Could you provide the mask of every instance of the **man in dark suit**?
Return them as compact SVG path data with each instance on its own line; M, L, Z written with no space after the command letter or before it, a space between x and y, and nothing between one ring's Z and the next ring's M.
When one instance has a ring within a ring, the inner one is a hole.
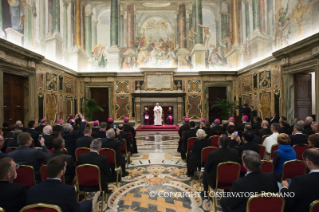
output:
M16 164L12 159L12 158L7 157L0 160L0 207L2 207L5 211L10 212L19 212L27 203L27 190L25 185L20 183L13 183L13 181L16 177L16 170L17 166Z
M52 144L54 151L54 152L48 155L46 155L45 160L46 165L48 163L50 159L54 158L54 157L62 155L63 156L66 158L67 164L65 175L65 182L70 185L72 184L75 176L75 168L72 156L67 154L68 153L63 152L64 146L64 140L60 137L56 138L54 138Z
M189 122L189 118L185 118L184 121L184 123L180 128L178 132L180 138L179 139L178 147L177 151L180 152L181 152L182 146L182 142L183 132L185 133L189 130L190 130Z
M308 212L310 204L315 200L319 199L319 171L318 173L319 167L319 152L316 148L312 148L307 150L303 153L303 159L306 165L310 171L309 174L297 176L292 179L290 186L286 180L282 181L282 187L280 193L293 194L285 198L285 211L298 212Z
M252 131L244 131L242 135L242 142L239 138L238 141L238 147L236 148L239 154L240 159L242 155L242 153L246 150L251 150L256 152L259 153L259 150L260 148L258 144L254 142L252 142L255 136Z
M63 124L63 120L61 119L60 118L55 126L53 126L53 131L56 132L61 132L63 128L62 125Z
M18 136L24 131L20 130L16 130L14 134L14 139L8 142L7 144L7 148L10 147L19 147L18 140Z
M107 192L108 191L108 187L107 182L110 178L112 174L111 169L108 162L108 158L99 154L102 145L102 141L98 139L94 139L91 143L90 147L91 151L88 153L79 155L79 160L78 158L77 166L84 164L92 164L98 166L100 170L100 174L101 186L103 190L103 191Z
M10 132L6 134L5 139L10 138L14 138L14 134L16 130L19 130L19 125L14 125L11 129L11 131Z
M101 122L100 125L99 131L96 131L94 135L94 138L99 138L103 139L101 138L106 138L106 133L107 123L105 122Z
M249 119L247 115L243 115L242 118L242 124L239 125L237 129L239 130L237 131L243 132L247 122L248 122L248 118Z
M257 115L257 111L255 109L254 111L254 106L251 105L250 108L251 108L250 117L251 123Z
M252 125L252 129L255 130L260 130L261 128L261 119L257 116L256 116L251 120L253 120Z
M38 140L39 136L39 132L35 130L36 126L36 122L32 120L28 122L28 129L26 129L26 132L30 133L31 136L34 141L35 145L38 146L39 146Z
M211 125L210 123L206 123L206 125L204 129L207 136L205 137L208 138L214 135L214 131L212 130Z
M41 180L40 174L39 170L41 166L41 163L44 159L46 155L50 154L49 149L45 146L44 142L45 142L43 138L41 138L40 142L42 149L42 150L31 148L30 147L32 143L32 140L30 134L26 132L22 133L18 136L18 141L19 145L18 149L14 151L9 153L8 157L14 158L13 159L17 164L22 165L28 165L32 166L35 172L36 178L36 180L40 182Z
M73 186L62 183L60 179L65 173L67 164L65 156L56 156L49 161L46 167L46 171L48 178L41 183L30 187L28 191L27 204L35 204L40 203L51 204L59 206L63 212L91 212L92 208L92 201L85 201L79 204L77 201L77 196L75 190Z
M193 121L191 121L190 124L190 130L184 133L184 139L182 140L181 151L181 155L182 159L186 159L187 145L187 140L192 137L196 137L197 128L196 130L195 126L195 122Z
M91 143L93 139L92 134L92 129L91 129L88 127L86 127L83 132L84 134L85 135L81 138L78 138L76 141L76 148L84 147L89 148L90 148Z
M286 126L289 125L283 121L279 121L279 125L280 127L278 132L280 133L278 134L284 133L288 135L291 135L292 132L291 131L290 126Z
M242 110L242 114L243 116L247 116L247 122L251 119L249 119L251 111L251 110L246 103L245 105L244 103L244 106Z
M16 125L18 125L18 129L24 132L26 129L27 128L24 128L22 121L18 120L16 121Z
M220 120L219 119L215 119L214 121L214 125L212 129L213 133L213 135L220 135L221 133L221 131L222 133L224 129L223 127L220 123Z
M308 144L308 135L303 135L304 126L304 122L302 121L298 121L294 126L294 128L293 135L290 135L291 142L290 144L291 146L295 145L299 145Z
M216 173L218 164L220 163L229 161L236 162L240 163L240 159L238 155L238 151L234 149L228 147L230 140L228 136L226 135L221 135L219 139L219 144L220 148L216 150L209 153L207 162L206 162L205 166L205 170L203 176L204 191L207 192L208 190L208 186L209 186L214 189L216 185Z
M124 119L124 130L122 130L128 134L127 132L130 132L132 135L131 141L132 139L133 152L131 153L138 153L136 141L136 132L134 128L134 127L129 124L129 119L130 118L126 117Z
M251 124L247 123L245 127L244 132L247 132L248 131L252 133L253 135L253 140L250 142L254 143L259 144L257 145L261 144L261 138L255 134L255 133L252 129L252 128Z
M74 161L75 161L75 157L76 141L81 135L83 132L84 128L86 124L85 119L84 121L84 116L77 116L77 119L81 119L81 124L79 129L77 130L73 130L73 126L70 124L65 124L63 128L63 132L61 134L62 137L65 141L65 146L68 151L68 154L72 155Z
M126 141L127 150L131 152L134 151L131 139L124 131L124 126L123 124L119 124L118 127L118 128L120 131L120 137L121 135L122 139L125 139Z
M272 116L269 122L270 124L274 123L278 123L279 121L279 117L274 110L272 113Z
M272 134L271 131L268 126L269 124L270 123L266 120L263 120L261 124L262 129L258 131L260 132L258 134L261 138L265 135L269 135Z
M277 179L274 174L270 173L264 173L260 172L261 166L261 160L259 154L253 151L249 150L245 150L242 157L243 165L247 170L247 173L245 177L240 178L233 182L231 191L230 192L239 194L239 192L254 193L252 194L266 192L277 193L278 191ZM249 197L243 194L240 197L236 196L227 196L222 198L220 203L224 212L242 212L246 211L247 202Z
M305 124L304 129L304 134L311 135L309 134L313 134L312 127L311 127L313 123L313 118L311 116L307 116L304 121Z
M115 132L113 128L107 130L105 139L102 139L102 148L109 148L114 150L116 154L116 160L117 166L121 166L122 170L122 175L123 177L128 175L128 172L125 171L125 159L124 155L121 154L120 148L123 144L122 138L120 134L120 130L118 128L116 131L117 136L118 140L115 140Z
M51 134L53 134L52 127L50 125L46 125L43 129L43 137L45 141L45 144L48 149L52 149L52 143L54 138L56 138Z
M35 130L39 132L41 135L43 131L43 129L47 124L46 120L44 118L42 119L41 119L39 124L38 127L35 128Z
M1 150L3 146L5 141L4 142L4 138L1 134L0 137L0 159L4 158L5 156L6 158L6 154L3 152Z

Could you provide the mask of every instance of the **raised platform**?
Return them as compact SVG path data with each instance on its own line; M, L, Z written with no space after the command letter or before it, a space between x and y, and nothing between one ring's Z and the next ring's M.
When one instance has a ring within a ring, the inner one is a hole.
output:
M142 125L138 127L137 127L136 131L178 131L180 127L177 125L164 125L160 126L150 125Z

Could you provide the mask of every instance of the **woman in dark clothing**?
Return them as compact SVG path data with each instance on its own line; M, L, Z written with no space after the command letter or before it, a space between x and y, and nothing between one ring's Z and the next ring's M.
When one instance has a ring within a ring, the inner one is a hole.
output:
M194 143L192 147L192 154L188 154L187 161L187 166L188 174L189 176L193 174L194 172L194 171L202 169L201 168L201 157L202 149L206 147L211 146L211 140L205 137L207 136L204 130L200 129L196 132L197 139L199 140L194 141Z
M170 106L168 112L167 124L169 125L173 125L174 124L173 113L172 109Z

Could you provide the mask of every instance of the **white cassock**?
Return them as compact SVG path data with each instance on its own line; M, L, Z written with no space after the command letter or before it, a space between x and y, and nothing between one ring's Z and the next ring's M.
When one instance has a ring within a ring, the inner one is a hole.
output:
M155 106L153 112L154 110L154 125L162 125L162 119L161 121L162 111L162 107L160 106Z

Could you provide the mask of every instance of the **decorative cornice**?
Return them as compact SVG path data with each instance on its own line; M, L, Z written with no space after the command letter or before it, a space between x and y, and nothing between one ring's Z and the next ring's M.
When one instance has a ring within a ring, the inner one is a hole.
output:
M241 75L245 73L254 71L263 67L270 65L274 63L278 62L280 61L272 56L271 56L269 57L268 57L251 65L248 66L237 71L237 75Z

